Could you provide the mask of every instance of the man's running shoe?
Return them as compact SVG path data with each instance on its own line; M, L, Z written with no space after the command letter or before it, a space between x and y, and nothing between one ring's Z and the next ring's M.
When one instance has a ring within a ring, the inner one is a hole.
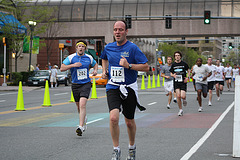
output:
M220 97L219 98L218 96L217 101L220 101Z
M178 115L179 116L183 116L183 110L179 110Z
M121 152L121 150L118 151L117 149L113 150L112 157L112 159L110 160L120 160Z
M185 98L183 101L183 106L187 106L187 102Z
M210 102L209 100L208 106L212 106L211 100Z
M167 109L170 109L170 105L168 103L167 105Z
M86 131L87 127L87 116L85 116L85 118L83 126L83 132Z
M173 101L175 103L177 103L177 99L175 97Z
M83 132L80 127L79 125L76 130L76 132L78 136L82 136L82 132Z
M203 110L203 108L201 107L199 107L198 112L202 112Z
M125 159L128 160L135 160L136 151L136 147L135 149L129 149L127 158Z

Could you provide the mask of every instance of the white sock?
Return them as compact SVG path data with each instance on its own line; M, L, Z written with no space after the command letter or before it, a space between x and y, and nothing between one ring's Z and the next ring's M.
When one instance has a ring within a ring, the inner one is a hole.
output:
M119 153L120 151L120 147L118 145L117 147L113 147L113 150L118 150Z
M129 143L129 149L135 149L136 147L135 143L134 145L130 145Z

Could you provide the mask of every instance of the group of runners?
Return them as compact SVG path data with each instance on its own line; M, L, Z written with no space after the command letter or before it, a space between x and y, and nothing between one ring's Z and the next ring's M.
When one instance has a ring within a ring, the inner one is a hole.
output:
M119 136L120 132L119 121L120 113L122 113L124 117L128 135L129 142L128 145L128 153L125 160L136 160L136 146L135 142L136 128L136 124L134 119L136 107L142 110L146 109L140 105L137 92L138 88L137 83L137 71L143 71L147 72L149 70L148 61L146 57L140 49L133 43L127 40L128 29L125 20L114 22L113 31L115 41L106 45L101 55L103 72L101 77L109 79L106 87L108 108L110 116L109 117L110 131L113 145L112 160L119 160L121 157L121 150L119 144ZM72 78L72 89L73 95L77 108L79 116L79 124L77 127L76 134L81 137L86 129L87 118L86 113L86 106L89 96L91 88L91 81L88 74L97 75L98 66L97 62L89 55L85 54L85 50L87 49L87 42L83 40L79 40L76 44L76 52L68 56L63 62L59 71L64 71L70 69ZM172 99L172 95L174 95L174 101L178 104L179 108L178 116L183 116L182 103L184 107L187 105L186 94L188 77L185 75L190 75L190 70L188 64L182 61L182 53L178 51L174 53L174 64L172 56L167 58L167 64L163 69L161 76L165 78L165 85L166 95L170 97L167 106L170 110L170 104ZM202 64L202 59L197 59L197 65L193 67L192 73L196 78L196 88L198 92L198 100L201 109L201 92L205 96L207 92L207 80L213 79L211 75L215 75L216 78L220 75L225 76L223 68L216 66L216 67L208 67ZM223 84L220 79L216 79L216 86L217 92L222 90ZM93 68L93 72L89 73L90 68ZM209 64L211 64L211 59L209 59ZM214 71L210 71L212 68L214 68ZM212 91L212 87L208 89Z
M167 107L169 110L172 98L172 94L176 95L179 109L178 116L182 116L183 112L182 105L185 106L187 105L186 96L187 86L187 82L189 79L193 79L194 88L197 93L197 99L199 106L198 111L201 112L203 111L202 102L202 95L205 99L209 92L209 100L208 105L212 107L212 102L213 92L214 88L216 90L217 100L220 101L220 95L223 90L224 82L225 80L229 92L231 87L231 81L233 81L235 87L235 77L240 74L239 69L235 63L233 68L227 63L226 67L222 66L219 59L216 60L216 65L214 65L211 57L208 57L207 64L203 65L202 63L202 59L198 58L195 65L190 70L187 64L181 60L183 54L179 51L174 53L174 57L175 61L172 64L173 57L167 57L167 64L163 66L161 76L165 78L165 82L164 87L166 94L166 96L169 96L168 101Z

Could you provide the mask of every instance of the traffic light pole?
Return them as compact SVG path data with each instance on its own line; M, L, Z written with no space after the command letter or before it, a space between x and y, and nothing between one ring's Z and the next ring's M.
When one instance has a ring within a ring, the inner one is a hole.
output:
M4 77L4 81L2 85L3 86L7 86L6 81L6 44L4 41L4 66L3 71Z

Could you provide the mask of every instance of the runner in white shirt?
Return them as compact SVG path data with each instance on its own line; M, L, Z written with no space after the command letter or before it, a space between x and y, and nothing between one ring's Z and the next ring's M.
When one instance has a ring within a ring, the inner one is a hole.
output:
M224 72L224 67L222 66L220 66L220 61L221 60L217 59L216 64L216 68L215 79L216 93L218 98L217 99L219 102L220 98L220 92L222 92L224 84L224 77L225 79Z
M215 76L216 70L216 66L212 64L212 59L213 58L209 57L206 65L212 73L210 77L207 78L208 86L209 97L209 101L208 105L211 106L212 104L212 91L214 87L215 83Z
M198 97L197 100L198 98L199 107L198 111L201 112L203 111L202 104L202 98L201 93L205 99L207 96L208 89L208 85L207 78L211 76L212 72L211 71L206 65L202 65L202 59L200 58L198 58L196 62L196 64L193 68L193 72L192 76L195 76L197 93Z
M232 69L232 73L234 85L235 88L235 81L236 75L239 75L240 74L239 71L239 67L238 69L236 64L234 64L234 68Z
M228 91L230 91L231 86L232 72L232 68L229 64L228 62L227 65L224 69L225 76L225 80L227 83Z

